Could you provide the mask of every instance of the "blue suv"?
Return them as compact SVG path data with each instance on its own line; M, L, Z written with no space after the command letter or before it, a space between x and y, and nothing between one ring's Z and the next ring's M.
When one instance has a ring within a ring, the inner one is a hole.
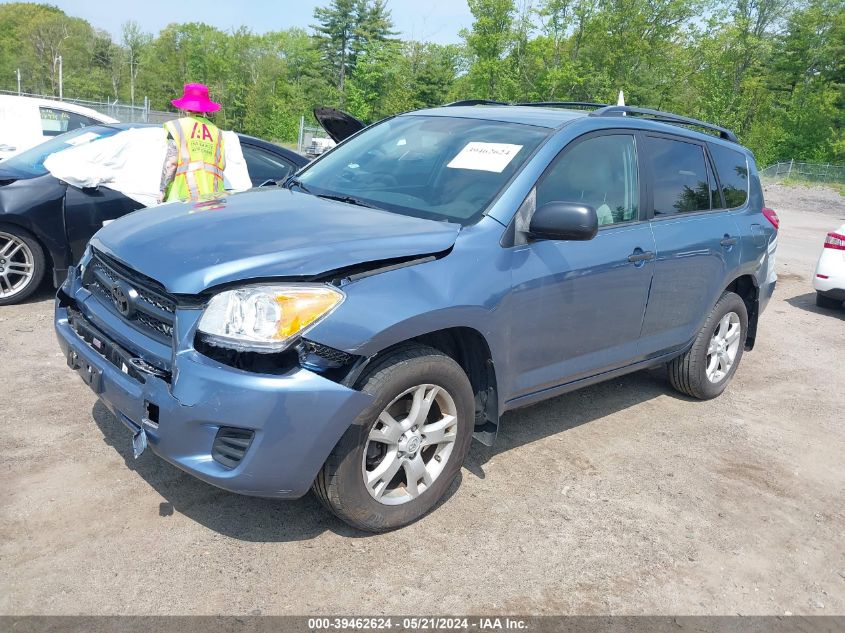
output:
M241 494L294 499L312 488L329 509L356 528L377 532L400 527L421 517L444 495L461 468L473 437L491 444L503 413L591 384L663 364L673 387L692 398L714 398L726 388L744 354L754 346L759 318L774 290L778 216L766 208L754 159L729 130L663 112L625 107L562 103L508 105L473 101L398 115L362 130L352 118L335 117L351 136L280 186L188 204L173 204L136 212L100 229L58 293L54 324L68 363L130 431L136 456L146 448L206 482Z

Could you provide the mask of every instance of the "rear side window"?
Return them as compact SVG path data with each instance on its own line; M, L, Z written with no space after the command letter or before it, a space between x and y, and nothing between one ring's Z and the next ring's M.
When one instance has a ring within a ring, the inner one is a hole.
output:
M727 208L735 208L744 205L748 197L749 175L748 163L745 155L740 152L718 145L710 144L710 152L713 157Z
M655 217L684 213L710 210L710 194L704 150L700 145L664 138L648 137L646 159L650 164L653 187L653 209Z
M42 133L46 136L55 136L70 131L99 123L88 117L76 113L48 107L39 106L42 129Z

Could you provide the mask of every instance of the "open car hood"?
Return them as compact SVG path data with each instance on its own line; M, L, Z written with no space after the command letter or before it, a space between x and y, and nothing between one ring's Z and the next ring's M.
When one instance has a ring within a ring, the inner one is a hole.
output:
M307 194L281 189L257 189L245 193L192 204L169 204L134 212L102 228L91 240L92 245L138 272L159 282L170 292L178 294L196 294L212 287L233 282L247 282L277 278L308 278L361 265L439 253L452 247L460 229L459 225L412 217L318 198Z
M325 107L317 107L313 112L315 117L332 140L339 143L366 126L363 122L351 115L342 111L336 109Z

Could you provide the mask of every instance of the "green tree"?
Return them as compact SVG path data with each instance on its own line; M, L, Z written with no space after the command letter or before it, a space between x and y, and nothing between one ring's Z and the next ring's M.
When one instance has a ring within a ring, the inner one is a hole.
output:
M469 72L468 83L474 97L494 99L500 96L503 80L507 79L505 66L503 60L511 45L513 37L512 29L516 8L513 0L468 0L468 4L474 19L471 29L462 31L460 35L464 38L468 50L474 58Z

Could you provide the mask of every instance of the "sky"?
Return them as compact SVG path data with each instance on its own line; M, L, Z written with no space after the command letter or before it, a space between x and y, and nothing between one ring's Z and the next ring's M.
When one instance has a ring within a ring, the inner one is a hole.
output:
M49 4L59 7L69 15L86 19L96 28L105 29L118 39L122 22L136 20L143 30L155 34L169 23L203 22L224 30L235 29L243 25L258 33L295 27L308 28L313 22L314 7L327 5L329 0L229 0L225 2L204 0L132 0L125 2L94 0L48 0ZM465 0L388 0L395 27L402 39L412 39L446 44L459 42L459 29L471 26L472 17Z

